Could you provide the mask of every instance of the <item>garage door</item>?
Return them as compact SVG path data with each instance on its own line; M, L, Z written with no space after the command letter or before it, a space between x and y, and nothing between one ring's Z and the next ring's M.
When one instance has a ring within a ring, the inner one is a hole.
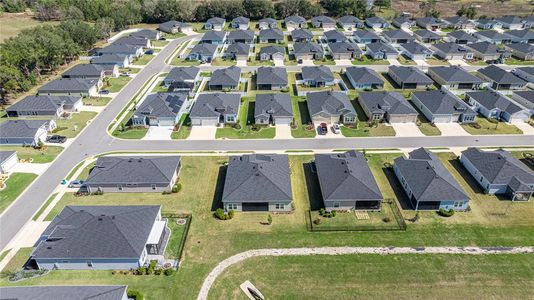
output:
M268 211L269 205L268 207L268 203L242 203L242 210L245 211Z
M172 120L159 120L158 124L156 125L161 126L174 126L174 121Z
M434 123L450 123L451 121L451 116L438 116L434 117Z
M291 124L292 120L292 118L283 118L279 117L275 119L275 123L279 125L287 125Z
M217 124L217 119L201 119L200 125L205 126L216 126Z

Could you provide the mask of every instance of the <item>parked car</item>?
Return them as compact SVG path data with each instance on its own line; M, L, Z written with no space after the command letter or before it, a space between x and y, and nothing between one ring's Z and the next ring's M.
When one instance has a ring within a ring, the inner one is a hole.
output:
M335 134L340 134L341 130L340 132L340 126L336 123L332 125L332 132Z
M61 180L61 185L65 185L69 182L65 179Z
M130 72L122 72L120 75L120 76L125 77L129 77L130 76Z
M328 128L326 123L321 123L319 127L319 134L324 135L326 135L328 131Z
M145 51L145 54L151 55L149 54L154 54L154 50L153 49L149 49Z
M50 143L62 143L66 142L67 138L66 136L56 135L52 135L47 137L46 141Z
M82 186L84 182L83 180L73 180L73 182L72 180L68 186L70 188L78 188Z
M167 39L164 37L160 37L159 39L160 41L164 41Z
M105 90L100 90L100 92L99 93L103 95L105 95L109 94L109 90L107 90L103 89Z

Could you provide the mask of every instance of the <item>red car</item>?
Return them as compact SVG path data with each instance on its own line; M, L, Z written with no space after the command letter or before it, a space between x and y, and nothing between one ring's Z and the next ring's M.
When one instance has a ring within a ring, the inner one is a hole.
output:
M319 127L319 133L322 135L326 135L328 131L328 128L326 123L321 123Z

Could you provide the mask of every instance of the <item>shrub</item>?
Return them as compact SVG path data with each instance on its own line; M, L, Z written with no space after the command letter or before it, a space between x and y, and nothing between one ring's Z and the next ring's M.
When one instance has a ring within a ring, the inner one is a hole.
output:
M471 123L470 126L476 129L481 129L481 125L477 123Z
M181 183L177 183L173 186L172 191L172 193L178 193L181 189L182 188Z
M163 191L162 194L164 195L168 195L172 193L172 191Z
M389 217L384 217L383 220L383 222L387 223L391 222L391 218Z
M175 272L176 271L172 268L169 268L164 270L164 275L169 276L173 275Z
M317 225L321 224L322 220L320 218L316 218L313 222L315 222L313 223Z
M333 210L331 213L333 218L334 217L335 217L337 213L336 210Z
M157 275L161 275L163 271L162 270L161 268L157 268L154 270L154 274Z
M220 208L216 210L214 214L216 218L220 219L221 220L227 220L232 219L234 215L234 211L232 210L230 210L226 215L222 208Z
M148 268L146 271L147 275L149 275L153 274L156 267L157 261L155 260L151 260Z
M285 93L289 92L289 87L285 87L280 90Z
M144 300L144 295L139 292L140 291L132 290L128 290L127 293L128 298L132 298L136 300Z
M234 210L230 210L228 213L228 218L231 219L233 218L235 213Z
M272 216L269 214L267 218L267 222L270 226L272 223Z
M319 213L321 216L324 215L325 211L324 208L321 208L319 211Z
M446 210L442 208L441 208L438 210L438 214L441 216L446 217L450 217L454 215L455 211L452 209Z
M140 275L145 275L146 273L146 268L142 266L137 269L137 274Z
M241 130L242 128L241 124L239 123L235 123L234 125L233 123L233 128L237 130Z

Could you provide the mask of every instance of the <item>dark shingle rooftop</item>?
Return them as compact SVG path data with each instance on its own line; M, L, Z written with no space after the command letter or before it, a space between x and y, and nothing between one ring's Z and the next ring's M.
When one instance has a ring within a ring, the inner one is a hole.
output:
M363 53L361 49L359 48L357 44L344 41L346 42L332 43L328 43L328 46L330 50L333 54L341 54L352 53L361 54Z
M248 55L250 51L250 45L248 44L243 43L239 42L240 43L236 43L228 45L227 50L226 48L226 53L231 53L239 55Z
M515 104L506 97L495 91L486 90L484 91L470 92L466 93L469 97L473 99L489 110L493 110L493 109L497 108L502 111L504 111L510 114L513 114L523 110L524 109Z
M332 81L334 80L334 76L332 72L329 67L325 66L305 66L303 67L302 68L302 76L303 80L313 80L317 81L326 82Z
M414 92L413 95L417 97L422 104L433 114L438 115L443 115L459 113L468 113L475 114L475 112L470 108L463 101L458 98L440 90L434 90L430 91Z
M437 76L449 84L456 83L467 83L480 84L484 81L466 71L462 68L457 66L438 66L428 68Z
M83 76L88 77L101 77L103 70L104 72L104 68L99 65L91 64L78 64L66 71L62 74L62 77Z
M136 109L134 113L136 116L140 115L156 117L176 117L182 106L187 99L187 94L181 93L157 93L148 95L141 105Z
M191 53L197 53L206 56L213 56L218 48L217 45L213 44L203 43L198 43L200 44L196 44L191 51Z
M257 70L257 84L260 85L270 84L275 85L288 85L288 77L286 69L282 67L259 67Z
M400 45L401 48L410 53L414 55L425 54L431 53L433 52L426 47L419 43L415 42L408 42L410 43L405 43Z
M355 30L352 35L361 39L373 39L380 40L380 38L375 32L367 30Z
M526 43L513 43L511 44L507 44L506 47L508 47L512 49L513 50L518 51L524 53L530 53L534 52L534 46L530 44Z
M215 86L222 85L226 86L230 85L233 86L237 86L239 83L241 71L241 68L234 66L222 69L218 69L213 72L209 84L211 86Z
M0 138L32 138L36 135L37 130L43 126L48 126L49 120L27 120L21 119L19 120L9 120L0 123Z
M340 17L338 20L339 23L343 25L356 25L356 24L361 22L361 20L354 16L350 15L347 15Z
M404 30L397 29L393 29L395 30L392 30L384 31L382 35L390 39L401 39L412 40L415 38Z
M389 71L397 75L400 80L405 83L431 84L433 84L433 81L419 69L415 67L401 66L390 66Z
M236 93L211 93L207 94L200 94L194 104L190 112L190 117L217 117L223 114L237 114L239 110L240 100L240 94Z
M331 18L327 16L323 15L319 16L312 17L311 22L317 22L329 24L335 24L335 21Z
M526 81L525 81L512 73L493 65L486 67L477 71L482 74L498 84L526 84Z
M212 24L221 25L225 23L225 19L218 17L213 17L209 19L205 22L208 24Z
M225 31L220 31L212 30L205 32L200 41L201 43L207 41L223 41L227 33Z
M99 79L93 79L71 78L59 78L54 80L50 81L38 89L38 93L55 92L86 92L93 87L97 85Z
M289 16L284 19L284 22L287 23L303 24L306 23L306 19L300 16L296 15L291 15L293 16Z
M465 31L461 30L456 30L458 31L454 31L447 34L448 36L453 38L457 40L465 40L469 43L473 43L478 41L478 38L477 38L470 34Z
M197 76L200 71L201 70L197 67L192 66L190 67L173 67L165 78L166 81L181 82L183 82L189 80L194 80Z
M260 54L267 54L271 55L277 53L285 54L285 49L279 46L275 46L271 45L271 46L262 47L260 50Z
M341 32L337 30L331 30L324 32L324 35L327 40L335 40L346 41L347 39L347 37Z
M123 300L123 296L126 295L127 286L14 286L12 287L4 287L0 288L0 296L4 299L31 300L57 300L61 299L78 300Z
M391 115L410 115L417 114L417 112L405 99L403 95L397 92L379 91L377 92L360 92L358 97L360 102L372 113L387 113Z
M6 109L7 112L14 111L12 112L33 111L56 111L57 109L66 105L70 105L71 106L81 100L81 96L59 96L37 95L28 96L17 102Z
M426 29L422 29L420 30L414 31L414 35L418 36L423 39L430 39L437 40L441 39L441 36L434 32Z
M282 30L275 28L270 28L266 29L260 30L259 36L261 40L262 39L271 40L271 39L278 40L283 40L284 38L284 34Z
M291 32L291 36L293 40L304 39L311 39L313 38L313 34L310 30L304 29L296 29L292 31Z
M384 82L381 77L377 72L372 69L364 67L350 67L346 69L346 73L348 77L352 78L353 81L357 83L366 84L380 84L378 85L384 84Z
M380 52L382 52L386 54L398 54L398 52L395 48L388 44L380 42L375 42L366 45L366 48L375 53Z
M254 40L255 35L253 31L249 30L237 30L230 32L228 35L228 40L233 40L231 41L238 40Z
M295 42L293 48L294 46L294 53L297 54L307 54L322 53L324 52L322 47L320 44L311 42Z
M255 118L262 116L267 116L271 115L275 117L293 117L293 113L291 101L289 94L276 94L257 94L256 97L254 113Z
M341 92L329 91L324 91L320 92L311 92L307 93L307 103L309 112L311 116L322 114L333 116L343 115L349 113L356 115L356 111L350 102L346 94Z
M447 42L443 43L437 43L430 46L446 54L452 54L450 55L459 54L465 54L467 51L466 47L463 46L452 42Z

